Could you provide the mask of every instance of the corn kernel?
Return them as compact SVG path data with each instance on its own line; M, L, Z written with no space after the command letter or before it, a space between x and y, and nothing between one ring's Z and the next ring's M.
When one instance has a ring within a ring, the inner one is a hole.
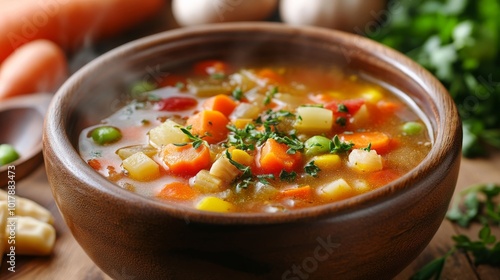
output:
M331 170L335 169L339 167L341 163L341 159L338 155L330 154L327 154L323 155L317 156L312 159L313 160L315 165L322 170Z
M205 211L218 212L232 212L234 209L234 205L219 198L215 197L205 197L196 205L196 209Z
M367 102L371 103L375 103L381 100L383 97L382 93L379 90L372 88L365 91L361 94L362 98L366 100Z
M232 149L234 150L230 151L231 155L231 158L235 161L243 165L248 166L252 165L253 161L253 157L246 152L242 150L238 149Z
M232 122L235 127L239 129L244 129L246 125L251 123L254 121L250 118L239 118L232 121Z

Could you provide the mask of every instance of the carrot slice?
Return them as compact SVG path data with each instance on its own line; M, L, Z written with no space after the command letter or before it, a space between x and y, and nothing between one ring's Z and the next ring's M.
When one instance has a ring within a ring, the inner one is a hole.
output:
M340 139L345 142L350 142L354 143L354 148L359 149L368 147L369 144L371 144L371 149L376 150L378 154L382 154L388 152L391 148L391 138L386 134L382 132L358 132L360 133L344 134L339 135Z
M202 107L207 110L211 110L218 111L222 113L226 116L229 116L237 106L237 102L235 102L232 98L228 96L223 94L219 94L208 99L203 103Z
M311 198L312 194L312 190L310 186L306 185L298 188L294 188L288 189L282 191L277 195L277 199L284 199L288 198L291 199L297 199L308 200Z
M386 170L382 170L371 173L367 179L374 187L378 187L383 186L399 178L400 174L394 170L390 169L384 169Z
M156 196L163 199L186 200L191 200L197 196L197 192L187 184L186 183L178 182L173 182L166 185L165 186Z
M227 135L229 131L226 127L230 120L222 113L218 111L210 110L204 110L188 118L186 125L191 127L191 132L195 135L197 135L201 137L209 143L214 144L223 140L226 139Z
M260 153L259 164L256 171L261 174L273 174L278 175L283 170L289 172L297 169L300 165L302 160L302 156L300 152L296 152L295 154L288 154L287 151L289 148L286 144L280 143L273 139L268 139L262 147Z
M200 145L196 150L191 143L183 146L177 146L173 144L169 144L164 146L161 152L161 157L165 163L169 168L169 170L172 174L182 176L193 176L199 171L203 169L209 168L211 164L211 157L210 153L209 148L204 145Z

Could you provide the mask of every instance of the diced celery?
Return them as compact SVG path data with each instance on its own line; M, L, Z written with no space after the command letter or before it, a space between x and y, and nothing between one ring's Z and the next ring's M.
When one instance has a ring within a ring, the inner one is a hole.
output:
M192 186L193 188L198 190L202 193L211 193L218 192L222 190L222 184L223 184L222 180L215 176L209 173L209 171L205 170L200 170L196 175L194 178Z

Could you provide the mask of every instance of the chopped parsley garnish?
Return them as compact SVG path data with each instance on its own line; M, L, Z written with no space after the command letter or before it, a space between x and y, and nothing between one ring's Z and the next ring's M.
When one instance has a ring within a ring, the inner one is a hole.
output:
M371 150L371 143L369 143L367 147L363 148L360 149L368 152L372 151Z
M315 177L317 177L319 172L322 170L316 165L314 161L310 161L304 168L305 172L309 175Z
M483 264L495 266L500 266L500 242L497 238L491 231L491 226L500 224L500 206L493 201L500 195L500 185L490 184L479 184L471 187L460 192L460 198L456 199L447 214L447 218L452 221L463 227L468 227L471 222L475 220L484 224L478 234L478 240L473 241L467 236L462 234L453 236L454 246L442 257L437 258L426 265L413 275L411 279L439 279L447 258L459 250L473 257L475 265L479 265ZM485 197L484 201L480 201L480 197Z
M297 178L297 173L295 171L287 172L286 170L282 170L279 175L279 177L281 181L292 182Z
M183 133L187 135L190 140L192 141L192 145L195 150L203 144L208 145L201 137L193 135L189 130L191 129L191 126L187 126L189 127L180 127L180 129ZM176 143L173 145L180 146L184 146L188 144L189 143Z
M236 89L232 91L232 95L236 100L241 101L244 95L243 91L239 88L236 88Z
M335 154L347 152L351 150L354 145L354 143L351 143L343 142L339 139L338 135L335 135L332 142L330 144L330 153L334 153Z
M278 92L278 87L275 86L266 92L266 95L264 101L264 105L266 105L270 104L272 99Z
M343 104L339 104L337 110L338 112L347 113L349 112L347 107Z
M341 126L345 126L347 123L347 119L344 117L338 117L335 121L335 123Z

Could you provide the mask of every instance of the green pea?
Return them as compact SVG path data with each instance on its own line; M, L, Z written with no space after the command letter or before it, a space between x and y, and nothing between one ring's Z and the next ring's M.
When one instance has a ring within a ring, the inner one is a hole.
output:
M328 153L330 151L330 147L332 142L329 138L322 136L314 136L310 138L303 144L305 144L306 154L308 156L314 156L320 154Z
M112 143L117 141L121 139L122 135L119 129L115 127L109 126L103 126L101 127L95 128L91 133L92 138L97 144L102 145Z
M1 144L0 147L0 166L13 162L16 160L20 157L16 150L15 151L14 147L8 144Z
M416 135L422 132L423 128L423 126L421 123L415 122L408 122L404 124L402 128L404 134L409 135Z

